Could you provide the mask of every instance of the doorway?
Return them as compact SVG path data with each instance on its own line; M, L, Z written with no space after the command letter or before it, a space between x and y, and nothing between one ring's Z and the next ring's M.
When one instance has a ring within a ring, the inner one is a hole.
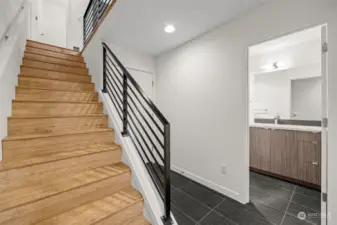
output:
M280 213L279 220L274 222L281 224L296 224L300 222L304 224L327 224L327 206L325 197L327 192L327 126L326 122L327 116L327 51L325 47L327 42L327 27L324 25L300 31L249 47L249 117L250 189L250 198L252 203L265 205Z

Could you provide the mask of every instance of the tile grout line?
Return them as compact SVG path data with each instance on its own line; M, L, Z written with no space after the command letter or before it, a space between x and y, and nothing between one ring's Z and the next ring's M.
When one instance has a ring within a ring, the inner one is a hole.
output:
M215 211L215 209L225 201L225 199L221 199L223 200L213 208L203 217L198 221L197 220L198 225L201 221L202 223L202 219L203 220L210 214L214 211Z
M283 217L281 221L280 225L283 225L283 223L287 214L289 207L292 202L293 197L295 193L297 187L296 185L293 191L292 195L289 201L288 205L286 209Z

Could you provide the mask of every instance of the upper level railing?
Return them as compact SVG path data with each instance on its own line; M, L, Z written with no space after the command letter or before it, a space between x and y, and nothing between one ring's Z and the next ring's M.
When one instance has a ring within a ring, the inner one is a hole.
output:
M102 18L104 14L108 9L111 4L115 1L113 0L90 0L89 4L84 15L83 22L84 26L83 27L83 39L85 45L89 39Z
M167 120L131 75L106 44L102 42L103 46L103 92L109 95L121 120L123 127L123 136L129 137L133 143L151 178L156 188L164 203L165 214L162 218L165 224L171 224L171 219L170 215L171 209L170 203L171 199L170 170L171 168L170 155L170 125Z

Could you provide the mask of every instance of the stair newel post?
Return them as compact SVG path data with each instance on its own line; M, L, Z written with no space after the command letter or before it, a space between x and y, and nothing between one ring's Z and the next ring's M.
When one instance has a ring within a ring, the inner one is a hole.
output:
M128 134L127 126L128 124L128 81L127 74L124 70L123 75L123 129L122 134L123 136L127 136Z
M172 224L171 215L170 217L171 207L171 179L170 175L171 167L170 144L170 124L168 124L170 123L164 124L164 206L165 214L162 219L165 225Z
M103 45L103 91L102 89L103 93L107 93L107 89L106 85L107 85L106 81L107 79L106 64L106 49Z

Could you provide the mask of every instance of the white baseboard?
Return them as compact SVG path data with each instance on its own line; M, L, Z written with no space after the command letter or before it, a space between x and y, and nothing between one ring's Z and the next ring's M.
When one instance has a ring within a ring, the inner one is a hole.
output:
M172 166L171 169L176 172L190 179L207 187L218 192L235 200L243 204L247 204L248 202L244 201L246 200L241 199L240 193L237 192L228 188L224 187L213 182L205 179L186 170L176 166Z

